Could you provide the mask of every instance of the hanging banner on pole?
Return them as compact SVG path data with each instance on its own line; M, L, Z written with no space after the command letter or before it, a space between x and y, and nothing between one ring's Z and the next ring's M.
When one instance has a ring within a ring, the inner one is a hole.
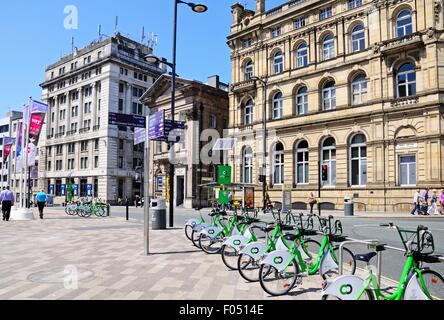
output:
M7 137L6 136L3 140L4 147L3 150L3 157L5 161L3 162L7 161L6 160L9 156L11 152L12 148L12 146L15 142L15 138Z
M34 166L35 164L37 153L37 147L40 137L41 131L43 126L45 115L47 111L48 107L47 105L41 102L36 101L32 101L31 114L29 125L29 130L28 153L28 166Z

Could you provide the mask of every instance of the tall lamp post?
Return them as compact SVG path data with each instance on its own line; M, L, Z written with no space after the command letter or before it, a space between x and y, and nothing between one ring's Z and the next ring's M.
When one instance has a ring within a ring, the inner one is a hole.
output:
M176 63L177 31L177 12L178 4L185 4L189 6L194 12L199 13L205 13L208 9L206 5L200 4L196 4L179 0L174 0L174 19L173 42L173 59L172 63L162 61L157 57L151 54L145 57L146 61L153 64L160 62L172 68L172 79L171 102L171 120L174 124L175 118L175 102L176 80ZM169 220L169 224L170 228L174 228L174 179L175 171L174 164L170 162L169 170L170 192ZM170 155L170 159L174 159L174 142L169 141Z
M266 201L266 188L267 184L266 173L266 166L267 144L267 79L262 79L258 77L252 77L249 79L259 81L262 83L263 87L263 100L264 98L263 105L264 103L263 112L263 160L262 173L263 179L262 183L263 187L263 210L265 211L267 206Z

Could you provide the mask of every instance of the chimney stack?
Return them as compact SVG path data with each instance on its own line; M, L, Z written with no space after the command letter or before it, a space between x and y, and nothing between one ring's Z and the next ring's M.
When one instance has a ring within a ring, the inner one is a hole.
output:
M265 0L256 0L256 14L263 14L265 11Z

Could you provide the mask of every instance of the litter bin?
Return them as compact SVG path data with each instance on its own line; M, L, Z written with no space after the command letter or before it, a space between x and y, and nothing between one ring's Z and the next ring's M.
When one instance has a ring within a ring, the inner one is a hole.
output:
M352 198L350 197L344 197L344 212L345 216L354 216L354 203Z
M164 199L153 199L151 200L152 222L152 230L166 230L167 228L166 215L167 209L166 200Z

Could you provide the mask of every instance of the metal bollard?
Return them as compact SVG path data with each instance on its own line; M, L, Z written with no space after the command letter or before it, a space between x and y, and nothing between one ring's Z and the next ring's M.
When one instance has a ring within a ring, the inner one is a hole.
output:
M127 202L126 205L126 220L129 221L129 206Z
M110 205L107 205L107 217L110 217Z

